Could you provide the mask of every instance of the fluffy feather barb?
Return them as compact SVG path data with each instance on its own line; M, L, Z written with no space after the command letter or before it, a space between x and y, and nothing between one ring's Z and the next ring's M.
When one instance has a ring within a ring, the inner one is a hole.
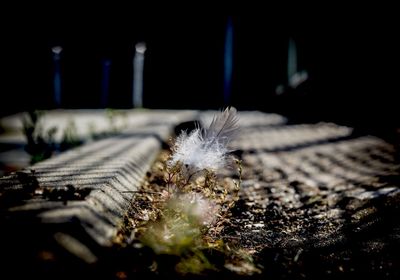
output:
M214 117L208 128L204 129L196 129L189 134L183 131L177 139L173 151L174 151L171 159L168 165L173 166L179 162L183 164L193 172L205 169L216 170L224 166L226 162L226 157L228 152L227 145L237 132L237 123L236 108L228 108Z

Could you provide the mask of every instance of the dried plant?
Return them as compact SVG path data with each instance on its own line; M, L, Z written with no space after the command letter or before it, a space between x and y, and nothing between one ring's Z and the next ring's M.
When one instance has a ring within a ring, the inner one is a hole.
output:
M232 262L241 263L238 259L224 242L220 234L230 216L230 211L239 197L242 167L240 160L235 160L230 156L228 145L238 131L238 121L236 109L228 108L215 116L209 125L204 128L198 128L190 133L183 132L177 138L172 148L172 152L168 158L163 154L162 164L156 164L157 168L152 171L161 175L163 180L153 178L153 189L147 189L147 192L158 189L158 194L150 198L145 193L141 196L146 201L151 203L146 205L154 208L149 212L158 213L150 219L141 218L142 222L135 223L138 227L136 232L141 242L152 249L158 255L173 255L181 257L175 268L179 273L202 273L203 271L216 269L213 264L209 262L204 252L215 250L221 252L227 256L227 263ZM221 178L219 174L222 169L228 167L230 158L236 164L239 180L236 182L230 178ZM143 217L149 217L147 209L142 208L140 213L140 207L135 210ZM148 185L152 185L151 179Z

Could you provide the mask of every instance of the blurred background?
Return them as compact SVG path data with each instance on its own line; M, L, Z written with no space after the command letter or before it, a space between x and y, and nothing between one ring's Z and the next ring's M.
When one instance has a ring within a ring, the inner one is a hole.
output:
M14 12L15 16L3 23L1 39L1 58L2 72L0 80L1 116L32 109L73 108L136 108L217 109L230 104L242 110L258 110L283 114L296 122L333 121L363 128L380 130L398 126L396 75L392 70L398 50L395 44L397 33L395 21L389 14L372 11L366 14L360 10L335 12L330 9L309 12L265 9L265 13L242 15L198 15L188 14L148 16L141 13L139 9L129 11L124 15L105 10L99 13L92 10L80 13L77 8L74 13L64 10L62 5L44 10L39 14ZM135 105L133 94L135 86L142 97Z

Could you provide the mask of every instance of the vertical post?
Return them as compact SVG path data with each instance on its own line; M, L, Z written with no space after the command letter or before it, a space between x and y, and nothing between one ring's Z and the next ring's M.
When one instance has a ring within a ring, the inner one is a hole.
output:
M293 38L289 38L288 51L287 72L287 83L289 87L294 88L292 89L297 88L297 87L308 79L308 72L305 70L298 71L298 58L297 47L295 42Z
M291 38L289 39L288 48L288 52L287 71L287 82L290 86L291 82L291 81L297 72L297 51L296 44L293 38Z
M53 80L54 100L54 104L58 109L61 105L61 67L60 63L61 55L60 55L62 51L63 50L61 46L55 46L51 48L53 55L54 73Z
M227 22L226 29L225 37L224 58L224 105L228 105L230 101L231 97L231 88L233 68L233 26L232 19L233 18L229 17Z
M103 59L102 62L102 72L101 91L101 106L104 108L106 108L108 104L109 98L109 88L110 74L111 60L109 59Z
M138 108L144 107L143 106L143 78L144 60L144 56L146 49L146 45L144 42L140 42L135 45L135 53L133 61L133 107Z

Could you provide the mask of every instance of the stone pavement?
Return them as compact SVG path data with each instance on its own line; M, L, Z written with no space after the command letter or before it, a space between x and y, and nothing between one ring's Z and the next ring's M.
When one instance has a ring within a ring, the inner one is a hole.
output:
M40 132L35 132L45 136L52 129L56 129L53 139L56 145L60 145L67 133L72 134L74 140L85 142L111 134L115 134L132 127L142 127L147 126L149 122L158 123L175 123L180 121L181 113L176 114L171 111L166 110L150 111L144 109L132 110L63 110L43 111L38 123L38 127L40 127ZM0 119L0 176L9 173L9 171L15 171L28 166L30 161L30 155L24 151L24 147L27 143L26 137L23 133L23 119L27 117L28 113L20 113L5 117ZM184 114L194 115L196 111L186 111Z
M328 123L272 126L244 126L239 138L231 144L244 161L244 170L240 204L232 219L232 225L225 230L226 239L235 240L250 249L259 252L257 255L265 266L265 274L270 277L285 278L310 278L322 279L330 276L335 278L341 275L371 275L396 279L400 273L400 221L397 217L400 213L400 156L398 146L371 135L358 135L350 128Z
M175 124L194 119L196 112L190 111L156 111L149 114L145 112L139 115L141 121L121 131L117 135L89 143L7 176L0 179L0 214L2 253L11 261L14 256L17 262L23 262L24 254L20 254L21 250L29 251L33 245L43 242L42 248L32 248L40 252L46 248L46 241L50 240L85 262L92 263L97 259L92 250L111 246L132 198L137 190L162 146L170 138ZM7 244L9 239L18 240L18 244Z
M244 170L241 198L232 218L232 225L227 227L224 233L226 239L235 240L249 249L258 251L258 260L274 263L267 272L274 276L279 275L278 269L294 269L299 262L307 263L306 255L314 249L323 249L327 255L330 247L340 245L349 248L354 239L360 238L366 252L380 252L395 244L400 244L400 231L392 230L388 235L375 238L365 237L369 230L384 225L385 218L392 219L397 214L400 197L399 180L400 166L398 146L371 135L358 135L350 128L329 123L288 125L282 116L258 112L240 112L241 134L232 144L236 154L243 159ZM86 263L95 263L103 247L110 246L129 204L164 142L171 136L174 126L193 120L209 120L214 112L174 111L137 112L135 125L129 125L116 136L92 142L35 165L25 170L0 179L0 223L2 227L0 242L11 239L22 244L7 244L11 260L21 257L15 250L22 250L37 239L55 244ZM41 258L46 258L48 250L36 247ZM320 266L326 269L351 269L335 263L335 268ZM293 272L294 277L309 271L301 271ZM340 252L348 259L350 252ZM394 265L390 258L387 265ZM281 268L277 263L288 265Z

